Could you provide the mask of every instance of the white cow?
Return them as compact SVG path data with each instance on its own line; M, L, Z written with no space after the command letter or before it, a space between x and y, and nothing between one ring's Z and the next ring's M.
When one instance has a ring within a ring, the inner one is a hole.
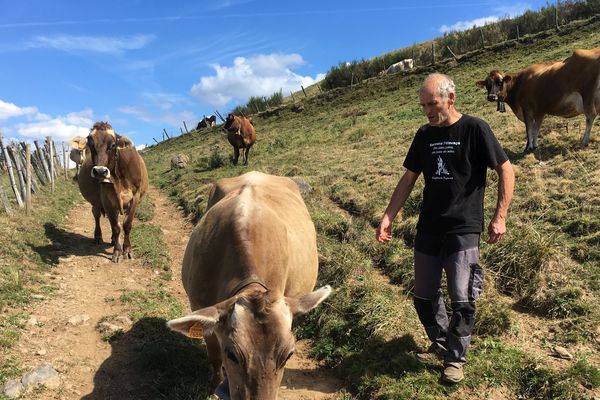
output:
M399 73L397 72L404 71L408 71L414 68L414 60L412 59L405 59L391 65L380 73L381 75L392 74Z

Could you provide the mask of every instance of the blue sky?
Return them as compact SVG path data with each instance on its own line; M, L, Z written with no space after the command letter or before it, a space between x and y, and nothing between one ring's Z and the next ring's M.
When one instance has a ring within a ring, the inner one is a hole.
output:
M216 108L223 114L254 96L268 96L282 89L284 95L320 80L330 68L342 62L369 58L439 36L445 31L470 27L473 23L482 24L507 15L518 15L529 9L537 10L548 2L536 0L498 2L470 0L447 1L385 0L358 1L324 0L287 1L235 0L178 1L107 0L99 1L0 0L0 128L5 138L34 139L52 135L59 143L79 134L85 136L95 121L109 121L117 132L131 137L138 146L153 143L153 137L160 139L163 128L171 134L179 134L184 121L191 130L204 115L214 114Z

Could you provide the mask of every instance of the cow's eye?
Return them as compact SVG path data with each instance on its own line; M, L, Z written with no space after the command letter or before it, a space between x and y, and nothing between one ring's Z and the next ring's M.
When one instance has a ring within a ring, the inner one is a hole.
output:
M295 352L295 348L294 350L291 350L286 359L286 362L292 357Z
M236 355L231 349L227 349L226 351L226 355L228 359L237 364L239 363L239 362Z
M109 145L109 149L114 149L116 147L116 143L115 142L111 142Z

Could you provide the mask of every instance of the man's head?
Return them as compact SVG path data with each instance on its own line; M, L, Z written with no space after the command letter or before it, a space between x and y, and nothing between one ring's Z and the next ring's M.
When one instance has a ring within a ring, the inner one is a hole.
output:
M424 113L428 119L431 126L446 126L450 125L456 121L460 115L454 107L456 96L455 86L451 78L446 75L438 73L434 73L427 76L423 82L418 92L420 104Z

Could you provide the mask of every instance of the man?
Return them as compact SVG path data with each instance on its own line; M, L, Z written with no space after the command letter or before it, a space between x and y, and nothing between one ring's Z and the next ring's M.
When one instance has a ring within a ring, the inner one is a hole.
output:
M483 288L483 272L479 264L479 241L483 226L483 204L487 167L495 169L499 177L497 206L488 228L488 243L496 243L506 234L506 218L514 187L514 173L508 158L488 125L480 119L459 113L455 108L456 95L454 83L448 76L436 73L425 78L418 93L421 107L429 122L417 131L404 162L405 172L395 189L376 232L378 242L391 241L392 223L411 192L419 175L423 173L425 184L414 246L414 304L418 315L432 344L427 351L444 359L443 382L458 383L464 378L463 366L474 323L475 303ZM452 307L452 316L449 322L441 290L442 270L446 272L448 290Z

